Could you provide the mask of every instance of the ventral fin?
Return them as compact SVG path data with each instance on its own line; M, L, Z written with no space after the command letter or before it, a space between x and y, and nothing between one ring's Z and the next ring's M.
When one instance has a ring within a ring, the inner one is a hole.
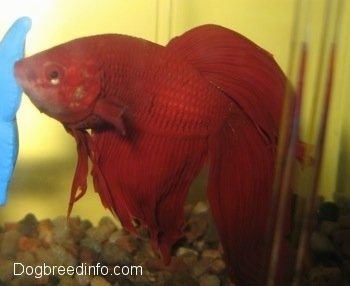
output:
M126 107L126 106L117 100L113 99L103 98L104 99L100 99L96 102L94 110L94 114L100 117L100 118L114 126L117 131L124 137L126 133L125 126L123 119L123 115L125 111Z

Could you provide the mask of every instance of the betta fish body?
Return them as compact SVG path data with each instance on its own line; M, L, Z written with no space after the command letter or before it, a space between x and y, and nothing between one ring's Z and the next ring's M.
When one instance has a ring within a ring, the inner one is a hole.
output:
M78 143L78 164L73 182L69 212L73 203L85 193L88 168L88 157L91 161L94 185L104 205L117 215L125 228L136 234L139 228L147 229L153 249L161 255L166 264L171 260L171 248L182 235L184 220L183 208L189 188L204 164L209 163L208 198L224 249L229 270L234 280L243 285L257 285L257 277L263 266L260 261L263 249L271 197L276 145L284 91L287 80L271 56L246 38L228 29L213 25L204 25L196 28L172 40L164 47L148 41L128 36L112 34L100 35L77 39L17 62L15 69L17 79L34 104L43 112L61 122Z

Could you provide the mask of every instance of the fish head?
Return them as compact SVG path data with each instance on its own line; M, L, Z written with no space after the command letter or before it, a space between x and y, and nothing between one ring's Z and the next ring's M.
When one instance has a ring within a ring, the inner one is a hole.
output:
M88 52L76 45L63 44L16 62L14 69L16 79L19 84L35 106L42 112L64 124L75 124L85 120L91 113L100 93L100 86L99 70Z

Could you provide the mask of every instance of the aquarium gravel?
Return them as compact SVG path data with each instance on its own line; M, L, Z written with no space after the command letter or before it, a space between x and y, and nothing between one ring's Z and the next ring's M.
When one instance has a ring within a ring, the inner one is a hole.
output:
M38 220L34 214L29 214L19 221L6 223L0 228L0 285L87 285L96 286L111 285L115 286L130 285L166 285L234 286L228 277L222 256L223 252L206 203L201 202L184 207L187 221L185 228L185 239L179 243L174 251L174 257L169 266L164 266L161 261L153 252L147 238L147 231L140 229L138 238L129 234L119 227L113 218L103 216L97 225L78 217L67 218L62 216L51 219ZM327 202L320 205L317 218L317 226L311 235L310 242L311 249L309 270L304 276L305 285L318 286L335 285L348 286L350 278L350 210L339 209L336 204ZM51 275L35 275L35 266L42 270L44 265L51 271ZM125 273L112 274L116 266L121 271L123 267ZM57 268L53 273L53 266L62 266L61 274ZM15 275L14 263L18 266L16 271L22 275ZM70 267L80 271L74 273L69 272ZM88 274L89 266L94 266Z
M193 206L185 207L187 222L185 228L186 239L180 243L174 252L175 256L169 266L164 266L159 258L154 254L147 240L147 232L140 229L140 238L130 235L120 228L112 218L103 217L96 226L89 221L76 217L67 218L62 216L51 219L38 220L34 214L29 214L18 222L4 224L0 231L0 285L143 285L234 285L229 282L222 256L222 250L212 223L205 203L200 202ZM45 265L50 275L40 275ZM115 275L113 271L118 266L119 275ZM57 266L62 266L60 274Z

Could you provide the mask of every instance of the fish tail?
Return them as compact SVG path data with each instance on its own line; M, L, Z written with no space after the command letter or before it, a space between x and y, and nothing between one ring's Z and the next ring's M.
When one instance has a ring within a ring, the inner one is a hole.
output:
M270 54L243 36L231 30L215 25L205 25L193 29L169 42L167 48L190 64L211 84L219 91L215 96L228 98L231 105L229 115L221 129L209 137L209 165L208 196L212 213L219 233L224 250L229 271L233 280L239 285L264 285L264 271L266 267L262 258L265 252L266 235L272 196L273 183L277 144L282 110L283 99L288 81L276 62Z
M269 201L271 197L274 163L273 149L268 148L247 118L237 113L231 117L225 125L220 133L212 136L209 141L210 163L208 185L208 197L213 217L216 224L223 247L228 268L230 275L237 285L261 285L262 273L264 267L262 258L265 250L265 240L269 211Z

